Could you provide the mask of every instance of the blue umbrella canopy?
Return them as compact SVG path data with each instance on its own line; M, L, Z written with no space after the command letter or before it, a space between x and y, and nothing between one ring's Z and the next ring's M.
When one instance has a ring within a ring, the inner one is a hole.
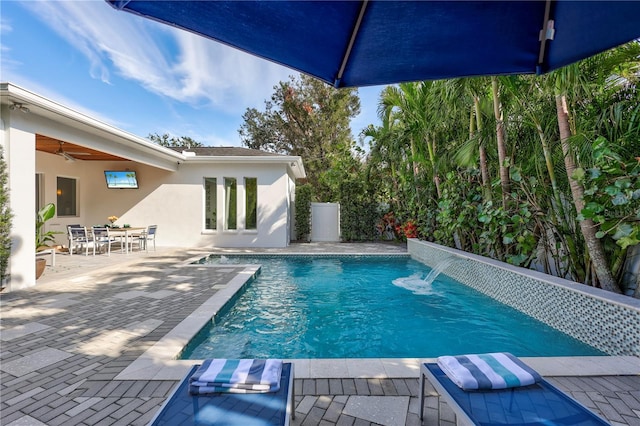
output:
M544 73L640 37L640 1L557 0L473 1L379 1L375 0L329 1L280 0L272 1L171 1L107 0L113 7L184 29L316 77L336 87L351 87L469 76Z

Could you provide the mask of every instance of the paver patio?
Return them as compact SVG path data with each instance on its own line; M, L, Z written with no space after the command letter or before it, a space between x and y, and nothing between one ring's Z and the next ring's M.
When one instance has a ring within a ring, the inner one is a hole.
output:
M0 342L1 402L0 425L144 425L151 419L177 382L173 380L115 380L121 372L234 277L242 268L229 266L222 269L181 267L185 260L207 252L199 249L179 250L159 248L157 252L87 256L57 255L55 267L48 267L37 286L28 290L0 294ZM369 376L325 378L303 375L295 381L296 403L295 425L419 425L418 377L380 377L374 372ZM576 375L548 377L550 381L616 425L640 426L640 359L625 359L624 376L613 371L595 376ZM396 252L405 250L403 246L380 244L297 244L283 250L289 252ZM454 425L454 414L431 389L426 404L426 424Z

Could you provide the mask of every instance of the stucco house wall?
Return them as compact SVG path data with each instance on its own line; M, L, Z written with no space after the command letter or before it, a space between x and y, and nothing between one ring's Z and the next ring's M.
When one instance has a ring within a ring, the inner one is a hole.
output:
M68 217L62 212L48 223L49 229L65 233L57 235L56 242L67 245L66 228L69 224L79 223L87 226L108 224L107 217L114 215L118 217L117 225L145 226L158 224L157 244L163 246L184 247L286 247L289 242L288 226L289 222L288 187L294 184L282 164L245 166L229 164L210 165L200 164L181 164L177 172L169 172L130 162L77 162L69 163L62 158L38 152L36 156L37 172L43 174L44 204L51 202L56 203L56 184L58 176L77 179L79 207L77 216ZM237 201L238 207L237 230L224 230L223 222L224 216L224 178L236 178L238 183ZM216 178L218 221L216 230L205 230L204 215L204 197L203 186L205 177ZM243 183L245 177L256 178L258 185L258 199L257 230L245 230L245 192ZM136 170L139 183L139 189L108 189L105 182L104 170Z
M24 121L22 117L10 117L9 111L6 105L0 105L1 116L0 125L2 129L0 141L2 144L9 177L8 182L10 197L10 207L13 214L11 239L12 243L11 255L8 264L8 271L11 275L10 287L19 288L34 285L35 281L34 253L35 247L35 199L33 189L35 185L35 138L33 134L23 129ZM14 141L9 147L9 140ZM32 190L24 190L28 187Z
M286 247L291 240L293 223L293 195L295 191L295 180L305 176L301 157L278 155L240 148L221 148L209 147L189 153L157 146L147 140L123 131L8 83L0 83L0 139L9 173L10 204L14 217L12 228L12 252L9 260L10 290L35 285L35 219L37 199L42 206L50 202L57 204L57 177L73 178L76 184L77 210L76 215L66 215L63 209L58 208L57 215L45 225L45 229L60 232L55 239L58 244L67 245L66 226L72 224L89 226L107 224L109 216L118 216L117 225L145 226L158 225L156 245L174 247ZM38 139L43 136L104 153L114 161L87 160L81 156L72 162L59 155L38 150ZM237 182L237 230L224 230L225 193L224 178L235 178ZM245 178L257 178L257 229L245 229ZM104 174L106 170L136 170L139 189L108 189ZM205 178L216 178L217 225L215 230L205 229ZM29 108L27 112L14 107L16 102ZM36 182L40 182L40 191L36 194Z

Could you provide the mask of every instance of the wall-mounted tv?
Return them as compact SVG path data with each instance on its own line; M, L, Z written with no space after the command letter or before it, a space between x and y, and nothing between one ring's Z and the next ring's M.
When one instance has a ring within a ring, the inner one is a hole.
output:
M104 172L107 185L108 189L138 189L138 184L137 175L135 171L126 170L124 171L114 171L106 170Z

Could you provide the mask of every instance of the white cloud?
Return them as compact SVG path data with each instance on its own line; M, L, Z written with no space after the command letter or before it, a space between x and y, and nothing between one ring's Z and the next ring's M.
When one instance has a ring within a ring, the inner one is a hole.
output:
M107 83L111 80L111 68L123 77L137 81L149 91L196 106L209 106L219 109L242 112L247 106L258 107L271 95L273 86L295 72L280 66L192 34L126 13L114 10L103 1L43 1L22 3L89 60L91 76Z
M214 105L222 105L234 111L242 111L248 106L256 107L261 106L264 100L269 98L273 91L273 87L279 81L288 79L288 76L296 72L204 38L182 31L177 31L176 36L179 44L180 54L176 70L182 77L182 95L186 98L208 98Z
M6 76L2 75L9 71L19 67L20 63L12 59L8 53L12 50L1 41L4 39L3 35L7 34L13 31L13 26L12 28L11 22L3 17L0 17L0 71L3 71L0 74L0 80L6 81Z
M6 18L2 17L0 17L0 34L5 34L11 32L12 32L13 29L11 24Z
M123 127L126 123L120 122L103 114L102 112L91 109L71 98L57 91L51 89L49 85L31 79L19 74L12 75L6 80L13 84L59 104L63 106L115 127Z

